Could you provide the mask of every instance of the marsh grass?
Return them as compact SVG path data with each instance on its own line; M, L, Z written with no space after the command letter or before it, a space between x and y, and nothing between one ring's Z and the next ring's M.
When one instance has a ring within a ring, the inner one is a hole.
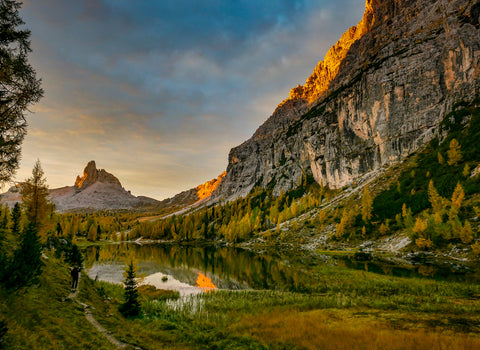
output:
M300 292L264 290L210 292L182 299L170 292L171 298L163 298L168 292L160 292L147 287L141 297L142 317L132 320L123 318L117 308L123 301L123 286L92 280L82 275L79 300L90 305L94 317L119 340L148 349L458 349L480 349L480 321L478 317L480 310L480 288L478 284L456 283L417 278L399 278L352 270L343 267L319 266L302 272L296 277ZM111 349L110 344L85 320L83 309L75 303L64 299L69 293L70 277L68 267L53 258L48 258L39 284L12 294L2 293L0 309L9 326L5 339L6 349Z
M302 284L302 292L262 290L212 292L166 302L162 301L146 300L142 302L143 318L136 320L126 320L117 314L114 305L118 302L119 286L112 286L105 288L110 300L107 304L104 297L92 302L99 304L95 311L99 319L121 339L148 349L150 343L168 348L221 349L227 348L238 349L475 349L480 347L480 323L478 316L480 309L480 286L476 284L467 284L416 278L400 278L356 271L341 267L321 266L299 275L297 283Z

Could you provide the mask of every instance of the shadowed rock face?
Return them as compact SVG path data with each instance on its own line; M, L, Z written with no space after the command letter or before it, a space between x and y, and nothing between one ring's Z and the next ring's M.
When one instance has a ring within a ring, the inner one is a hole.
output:
M120 181L113 175L107 172L103 169L97 170L95 161L93 160L88 163L83 172L83 177L77 176L74 186L76 190L82 190L95 183L98 181L99 182L115 185L122 187Z
M282 102L272 115L255 133L252 138L230 151L226 176L214 193L213 197L230 199L245 195L256 185L273 187L275 193L295 187L302 172L312 173L316 181L332 188L341 188L367 172L374 170L385 164L394 164L436 136L437 125L458 101L471 101L480 93L480 53L479 6L472 1L460 0L367 0L364 18L356 27L351 28L327 54L323 62L319 63L304 85L293 89L288 100Z

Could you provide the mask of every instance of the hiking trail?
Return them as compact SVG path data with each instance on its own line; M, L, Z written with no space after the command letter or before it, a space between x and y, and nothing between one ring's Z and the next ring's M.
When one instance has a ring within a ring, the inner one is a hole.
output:
M119 340L112 335L112 333L105 329L94 317L91 311L92 308L87 304L79 301L77 297L80 286L81 274L79 274L77 289L69 294L67 298L72 300L83 307L85 314L85 318L96 328L98 332L117 348L120 349L132 348L138 350L144 350L137 346L131 344L125 343Z

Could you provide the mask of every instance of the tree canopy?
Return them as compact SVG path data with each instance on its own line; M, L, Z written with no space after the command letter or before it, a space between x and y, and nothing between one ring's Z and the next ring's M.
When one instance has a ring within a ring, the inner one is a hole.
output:
M28 55L31 51L29 39L31 32L21 27L25 24L19 15L20 2L13 0L1 0L0 5L0 184L10 180L18 167L21 153L21 144L26 133L26 126L25 113L30 105L39 101L43 94L41 86L41 80L36 78L36 73L28 61Z

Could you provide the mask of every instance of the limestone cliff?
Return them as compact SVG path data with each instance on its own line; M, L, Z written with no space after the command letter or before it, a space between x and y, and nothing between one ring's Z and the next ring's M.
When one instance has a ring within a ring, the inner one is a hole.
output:
M113 175L107 172L103 169L98 170L96 167L96 162L93 160L88 163L83 172L83 177L77 176L74 186L77 190L82 190L95 183L98 181L99 182L115 185L122 187L120 181Z
M333 188L340 188L352 182L356 178L385 164L393 164L417 149L435 135L438 124L455 103L463 100L470 101L480 94L480 28L479 24L480 2L464 0L367 0L364 17L357 26L348 30L317 66L304 85L292 89L289 98L281 103L272 115L255 133L252 138L230 151L226 176L214 194L216 198L233 198L246 195L255 185L272 187L275 193L294 187L303 172L311 172L317 181Z
M173 211L171 210L180 210L193 205L201 205L209 201L212 194L216 190L223 180L227 172L224 172L218 176L218 177L196 187L189 190L184 191L178 194L171 198L160 201L156 207L158 209Z

